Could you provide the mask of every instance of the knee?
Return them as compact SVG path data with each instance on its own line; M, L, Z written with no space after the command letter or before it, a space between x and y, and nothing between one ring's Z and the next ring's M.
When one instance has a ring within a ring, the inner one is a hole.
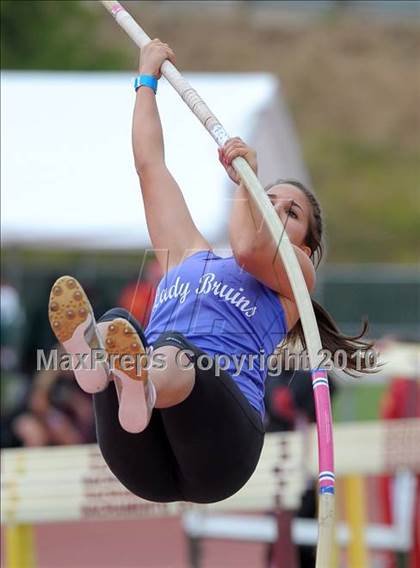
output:
M128 320L133 317L130 313L129 311L124 308L119 307L115 307L107 311L100 317L99 321L101 322L106 321L110 321L116 318L123 318Z
M139 336L144 346L147 347L148 343L142 326L129 311L124 308L116 307L109 310L103 314L99 320L99 322L111 321L117 318L121 318L128 321L134 328Z

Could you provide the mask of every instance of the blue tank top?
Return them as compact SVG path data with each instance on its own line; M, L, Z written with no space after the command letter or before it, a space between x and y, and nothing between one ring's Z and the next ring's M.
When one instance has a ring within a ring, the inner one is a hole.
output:
M277 294L241 268L233 256L223 258L208 250L201 250L190 256L165 274L158 285L149 323L145 331L149 345L153 345L160 334L166 331L179 331L192 343L211 356L218 356L220 368L225 368L253 407L264 416L264 383L267 370L267 359L287 333L284 310Z

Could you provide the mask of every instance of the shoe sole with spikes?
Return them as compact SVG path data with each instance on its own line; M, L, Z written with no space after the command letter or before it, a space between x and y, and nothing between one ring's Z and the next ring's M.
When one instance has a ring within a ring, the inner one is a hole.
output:
M133 326L126 320L122 318L117 318L109 323L105 336L105 347L107 351L114 381L116 385L119 401L119 420L123 429L131 433L138 433L144 430L148 425L155 402L156 396L153 384L148 380L147 359L145 348L139 336Z
M49 320L54 333L67 352L71 355L75 377L79 385L85 392L93 394L104 390L108 385L110 378L109 368L106 360L107 356L101 335L105 334L110 322L96 324L92 308L88 299L81 285L73 276L63 276L56 281L51 290L49 304Z

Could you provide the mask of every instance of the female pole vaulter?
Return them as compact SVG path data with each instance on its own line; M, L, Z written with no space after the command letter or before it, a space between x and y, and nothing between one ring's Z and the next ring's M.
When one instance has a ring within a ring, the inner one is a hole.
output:
M134 494L155 502L184 501L206 503L222 500L237 492L249 479L257 465L264 441L264 383L266 368L260 363L269 357L281 341L285 345L304 339L295 300L277 247L259 211L240 182L231 163L234 158L242 156L257 173L256 153L239 138L230 139L219 151L219 160L237 186L228 228L233 256L226 258L218 256L194 224L181 191L165 164L162 128L155 98L161 65L167 59L174 62L175 56L169 46L156 38L141 50L133 124L133 152L143 198L150 237L164 275L158 287L149 324L145 331L126 309L114 308L104 314L96 324L91 306L82 288L75 278L63 275L53 286L50 297L49 314L52 329L66 350L78 361L82 353L84 365L76 365L75 377L82 389L93 394L98 443L105 460L116 477ZM315 288L315 268L322 254L322 223L320 206L312 192L299 182L282 180L265 189L280 218L297 255L309 292ZM355 352L371 345L360 339L366 330L356 337L344 336L324 309L314 303L323 346L333 353L340 348L347 355L346 366L349 372L356 369ZM98 350L105 350L107 357L94 362ZM146 363L152 347L153 365Z

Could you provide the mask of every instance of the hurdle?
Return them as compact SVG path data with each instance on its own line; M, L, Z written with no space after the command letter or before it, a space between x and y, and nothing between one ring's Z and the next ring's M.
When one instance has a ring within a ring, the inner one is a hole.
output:
M154 503L138 498L123 487L108 469L96 445L57 447L4 449L1 453L2 472L1 487L1 521L6 529L6 567L33 568L35 564L29 526L39 523L54 523L70 521L142 519L184 515L184 528L197 538L230 533L240 540L257 540L268 542L277 537L272 518L247 519L255 524L244 527L246 521L231 514L268 512L275 509L280 499L287 509L295 510L306 485L307 473L316 478L318 465L315 428L311 428L308 433L294 432L267 434L262 456L255 472L245 487L228 499L214 504L200 505L189 503ZM403 472L420 473L420 419L336 424L335 441L337 451L337 472L339 477L395 474ZM405 517L394 527L376 525L366 526L366 547L374 549L407 550L410 545L410 530L406 527L413 522L414 512L406 498L404 507ZM294 520L292 534L295 543L316 543L317 533L316 521ZM359 529L339 522L337 534L339 546L350 547L354 531ZM19 553L20 563L15 563Z
M413 529L416 483L413 472L396 473L395 481L399 484L396 517L393 526L377 523L363 524L354 526L353 518L348 518L348 523L337 522L336 532L337 546L348 551L348 568L370 568L368 551L386 551L407 553L411 550ZM248 516L237 514L219 514L196 511L189 511L182 516L183 528L189 540L190 562L191 568L201 568L202 542L206 539L274 544L279 538L278 524L274 516ZM309 519L294 518L291 523L292 542L296 545L317 546L317 521ZM351 476L362 485L362 472L361 476ZM365 532L362 544L358 533ZM348 497L356 501L358 496L353 494ZM357 539L353 538L353 529L357 534ZM350 488L347 484L346 491ZM356 506L361 507L359 502Z

